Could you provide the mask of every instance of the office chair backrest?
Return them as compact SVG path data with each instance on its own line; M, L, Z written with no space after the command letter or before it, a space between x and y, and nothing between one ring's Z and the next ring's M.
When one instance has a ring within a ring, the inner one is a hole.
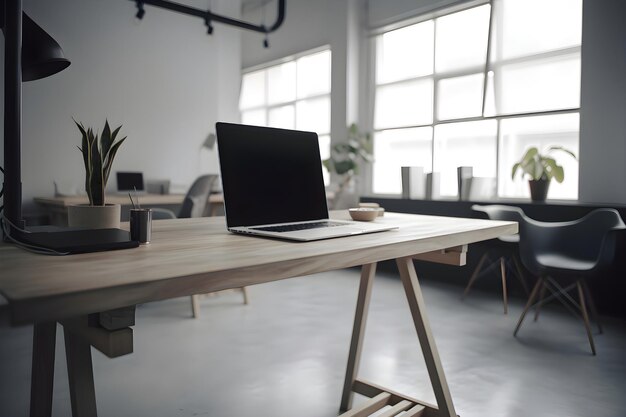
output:
M191 186L186 195L178 215L178 218L187 218L202 217L204 214L208 203L208 199L213 185L218 176L213 174L198 177Z
M514 207L502 205L472 205L471 209L475 211L485 213L488 218L492 220L511 221L515 221L519 222L519 215L517 212L513 212L508 209L514 208ZM518 243L520 239L519 234L511 235L500 236L498 239L505 242L514 243Z
M551 258L570 259L571 270L577 269L575 262L580 261L587 262L590 268L580 272L592 272L611 263L614 257L616 240L615 231L626 229L624 223L616 210L608 208L602 208L594 210L578 220L559 222L543 222L528 218L520 208L509 206L500 206L500 210L507 213L502 220L513 220L519 222L520 232L520 257L527 269L534 274L539 275L545 270L545 264Z

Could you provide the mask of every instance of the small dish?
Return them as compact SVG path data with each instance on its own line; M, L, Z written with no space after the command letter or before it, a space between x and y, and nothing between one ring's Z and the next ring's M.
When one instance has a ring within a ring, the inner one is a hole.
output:
M352 219L356 221L373 221L378 217L380 209L378 208L361 207L359 208L350 208L349 213Z

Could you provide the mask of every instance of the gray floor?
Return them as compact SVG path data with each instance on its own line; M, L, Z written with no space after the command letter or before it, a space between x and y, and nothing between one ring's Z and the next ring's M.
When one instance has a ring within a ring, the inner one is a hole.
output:
M240 293L230 292L202 300L202 319L191 320L189 301L183 298L138 307L134 354L113 361L94 351L94 365L99 416L273 416L337 416L358 283L358 271L348 270L250 287L251 305L242 306ZM501 300L496 295L473 292L466 302L458 302L461 288L424 280L423 287L431 322L457 411L463 417L591 416L614 417L626 415L626 329L624 321L606 321L604 334L596 337L598 357L591 356L582 324L559 309L546 308L538 322L527 321L516 340L511 333L522 307L522 300L513 300L508 317L502 314ZM399 279L382 273L376 278L364 348L360 376L430 402L434 400ZM0 327L0 417L27 416L28 406L32 328L28 327L12 329ZM71 415L64 356L58 354L55 379L54 416ZM58 353L63 353L62 331L58 331Z

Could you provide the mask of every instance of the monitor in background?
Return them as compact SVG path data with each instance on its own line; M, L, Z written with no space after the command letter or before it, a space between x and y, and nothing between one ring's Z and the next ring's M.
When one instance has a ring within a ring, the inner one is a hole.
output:
M145 188L144 185L143 172L116 172L117 182L117 188L118 192L128 192L137 190L137 192L144 192Z

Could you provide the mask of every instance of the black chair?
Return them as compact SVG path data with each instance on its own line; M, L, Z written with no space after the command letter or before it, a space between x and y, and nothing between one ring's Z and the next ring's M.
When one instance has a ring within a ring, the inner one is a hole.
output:
M477 266L470 278L461 298L464 299L468 294L472 286L478 278L495 267L499 265L502 288L504 310L504 314L508 313L507 271L509 271L518 278L527 294L528 294L528 288L517 253L518 252L519 234L498 237L498 240L502 242L502 248L497 252L491 249L485 252L480 259ZM501 210L499 205L474 205L470 208L475 211L485 213L488 218L492 220L517 221L517 216L506 210ZM498 258L495 262L491 261L490 255L494 253L498 253ZM487 267L483 268L485 262L489 262Z
M601 333L601 326L598 320L598 315L586 281L601 272L614 261L617 231L626 229L626 226L616 210L607 208L596 209L578 220L562 222L541 222L527 217L521 209L516 207L500 206L502 210L507 211L517 217L520 227L520 255L522 262L527 269L538 277L524 310L518 321L513 335L517 335L527 313L532 308L539 293L541 292L537 306L536 317L542 304L553 298L559 299L571 312L580 317L579 312L582 316L592 353L596 355L587 309L588 304ZM578 302L568 293L577 288ZM543 298L546 289L553 293L549 298Z
M208 212L208 200L214 183L219 175L211 174L198 177L191 186L184 199L181 207L177 216L173 211L162 208L153 208L153 219L157 220L183 218L193 218L206 216ZM192 312L194 318L200 317L199 300L204 294L191 295ZM241 288L244 304L248 305L248 296L246 287Z
M168 209L160 208L153 208L153 220L182 218L190 218L201 217L205 215L207 210L209 196L211 192L214 183L219 175L211 174L198 177L193 183L189 189L184 199L178 214Z

